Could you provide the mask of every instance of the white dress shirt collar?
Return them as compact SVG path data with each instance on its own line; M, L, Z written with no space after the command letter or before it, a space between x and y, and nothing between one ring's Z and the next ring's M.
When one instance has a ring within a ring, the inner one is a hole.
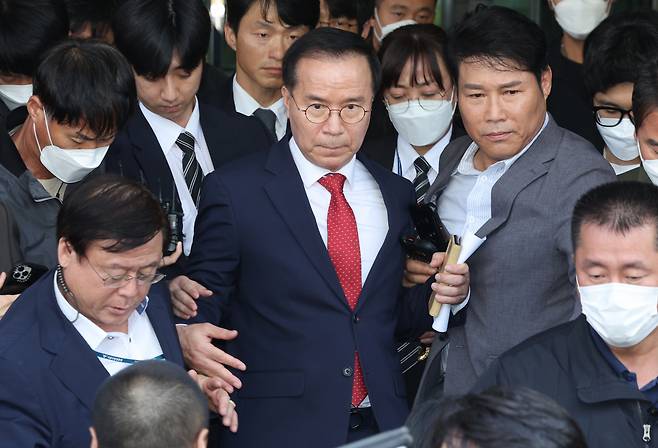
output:
M235 111L243 115L249 116L253 115L256 110L260 108L270 110L275 113L277 124L276 122L277 136L280 134L280 129L283 129L284 133L287 126L287 112L282 98L281 98L269 106L266 107L259 104L237 81L237 77L234 75L233 82L233 92Z
M308 188L324 176L332 171L314 164L306 158L295 141L294 137L291 137L289 144L293 159L302 179L305 188ZM355 174L356 157L354 155L348 163L335 172L346 176L346 183L344 188L349 188L349 186L354 184Z
M396 173L412 181L416 174L414 166L414 162L420 155L411 145L398 134L397 145L397 155L400 165L401 171ZM452 124L444 136L431 147L427 153L423 156L433 170L438 174L439 168L439 162L441 154L450 141L452 134ZM399 169L396 166L396 171Z
M140 101L139 106L147 121L151 127L162 149L165 153L173 148L178 137L184 131L190 132L194 137L196 142L199 142L201 138L201 132L199 108L199 104L195 96L195 104L191 115L186 126L183 128L178 124L151 111Z
M474 165L474 157L479 148L474 141L467 149L455 172L466 175L479 175L482 171L476 169ZM502 167L504 172L506 172L512 164L522 156L532 145L546 127L549 121L549 116L547 112L542 126L535 136L530 141L519 153L507 159L499 161L493 164L492 167Z
M58 306L66 318L74 327L93 350L97 350L100 345L110 334L99 327L85 316L72 307L62 294L57 284L57 276L55 275L53 282L54 290ZM129 318L128 325L128 336L131 336L131 330L134 326L134 322L146 309L148 305L148 296L144 300L140 305L137 310L133 311Z

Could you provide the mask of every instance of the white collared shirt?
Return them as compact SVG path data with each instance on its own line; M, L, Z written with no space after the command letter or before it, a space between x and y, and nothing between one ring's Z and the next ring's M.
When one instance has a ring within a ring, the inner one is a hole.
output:
M275 128L277 137L280 141L285 135L287 128L288 115L282 98L281 98L271 105L266 107L259 104L237 81L236 76L233 77L233 92L235 111L243 115L250 116L259 108L271 110L275 114L276 118Z
M414 161L420 156L412 146L398 134L397 145L392 168L393 172L413 182L416 176L416 171L414 165ZM442 152L449 143L452 135L452 124L449 129L443 137L433 145L427 153L423 156L430 166L430 169L427 174L431 185L438 175L439 167L439 162Z
M492 216L491 203L491 194L494 185L513 164L517 160L528 150L548 124L549 117L547 113L542 126L533 138L519 153L508 159L499 161L491 165L484 171L477 170L474 165L474 157L479 149L475 141L468 147L452 176L445 190L438 199L438 213L449 232L462 237L467 233L475 234Z
M199 114L199 104L195 97L195 106L187 124L184 128L172 121L152 112L139 101L139 106L156 137L166 159L173 177L178 195L181 201L183 212L184 253L189 256L194 236L194 225L197 214L197 210L184 178L182 162L183 158L183 152L176 144L176 140L182 132L187 131L193 135L195 140L195 156L205 176L214 171L214 167L200 123ZM162 191L162 197L166 200L171 198L172 192Z
M359 238L362 274L361 281L363 286L388 232L388 219L387 210L381 192L377 183L370 173L360 161L354 157L337 172L345 176L346 180L343 189L345 197L354 212ZM332 171L313 164L303 154L292 137L289 145L296 166L299 172L323 242L327 245L327 215L332 194L317 181Z
M55 275L53 285L58 306L66 318L74 327L93 351L113 357L136 360L147 360L155 358L163 354L160 344L145 310L148 305L148 296L138 308L140 312L136 310L130 315L128 322L128 333L114 332L106 332L82 314L75 310L63 296L59 289ZM110 375L114 375L131 364L108 359L98 356L99 360Z

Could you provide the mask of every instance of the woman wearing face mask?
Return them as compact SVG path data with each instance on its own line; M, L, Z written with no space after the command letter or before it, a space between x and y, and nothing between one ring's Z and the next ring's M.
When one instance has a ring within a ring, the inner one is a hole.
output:
M429 186L437 176L440 156L443 150L451 140L464 134L463 129L453 126L452 120L456 105L456 93L444 59L445 32L436 26L427 24L405 26L394 31L385 39L379 55L382 63L382 83L381 90L384 104L396 133L369 141L363 145L363 151L386 168L414 183L417 201L421 203ZM430 346L434 333L424 334L420 340L399 341L398 350L402 359L408 359L402 363L410 406L413 402L424 367L422 355Z
M638 180L658 185L658 50L655 58L649 61L640 67L637 80L634 87L633 96L633 111L636 137L642 165L640 169L642 174Z
M456 93L444 58L445 32L440 28L433 25L409 25L396 30L386 38L380 52L382 64L382 96L389 118L395 129L395 134L367 142L364 146L364 152L387 168L413 182L420 176L426 176L429 184L437 177L439 159L443 150L451 140L464 134L463 128L453 126L453 116L456 106ZM423 199L417 195L417 200Z

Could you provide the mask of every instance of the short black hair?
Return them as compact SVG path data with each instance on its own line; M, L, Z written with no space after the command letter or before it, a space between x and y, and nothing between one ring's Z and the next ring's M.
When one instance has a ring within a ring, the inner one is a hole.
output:
M579 244L581 231L584 224L591 224L607 228L613 232L622 235L633 229L647 225L653 225L658 236L658 187L650 183L631 181L615 182L598 186L586 193L579 199L574 208L571 224L572 240L574 254ZM655 248L658 250L658 237Z
M0 0L0 75L20 75L32 78L42 55L47 49L68 36L69 24L66 9L61 0Z
M65 0L69 18L71 32L75 34L81 32L87 24L91 26L91 38L101 38L107 34L111 29L112 20L119 0Z
M151 448L170 447L191 448L199 434L203 429L208 427L208 412L207 401L199 388L182 367L167 361L148 360L140 362L126 368L104 382L97 393L92 412L92 425L96 433L99 447L104 448Z
M48 115L58 123L74 126L83 124L99 138L112 138L128 119L136 104L136 95L134 78L131 68L119 51L105 43L93 40L66 39L49 50L39 65L33 80L33 91L40 99Z
M439 27L432 24L416 24L402 27L392 32L385 38L379 51L382 68L382 75L381 90L383 91L396 85L407 61L411 59L412 71L412 85L418 82L436 81L439 87L444 90L441 70L437 60L437 55L445 60L445 47L447 39L445 31ZM418 80L415 75L416 69L420 64L430 72L431 79Z
M437 406L437 416L424 428L434 428L434 433L431 439L431 447L439 447L443 444L449 448L461 448L473 446L480 448L587 448L586 442L580 428L564 409L547 396L527 388L507 388L495 387L478 394L469 394L459 397L445 397Z
M211 28L209 12L201 0L130 0L122 3L116 11L112 25L116 46L126 57L138 75L153 79L162 78L167 74L175 51L180 60L180 67L189 73L202 63L208 50Z
M319 0L226 0L226 22L231 29L237 34L241 20L255 3L260 3L261 16L265 16L270 7L275 7L280 20L284 25L292 27L301 26L306 26L310 29L316 28L319 18Z
M98 175L84 181L65 197L57 219L57 239L64 238L69 242L77 254L84 256L89 246L96 241L107 240L114 242L103 249L109 252L121 253L143 245L152 240L159 232L163 232L163 247L167 238L167 221L160 204L146 187L134 181L115 175Z
M345 17L349 19L357 19L357 14L358 2L354 0L325 0L329 11L330 17L334 18Z
M373 95L377 93L381 78L379 61L369 45L359 36L354 33L329 27L325 27L312 30L299 38L290 47L283 58L282 71L283 84L292 92L297 82L296 69L301 59L308 58L339 58L347 56L362 56L368 61L373 85Z
M637 71L637 76L633 91L632 104L634 123L636 130L640 128L646 117L653 112L658 110L658 48L656 48L656 57L644 62Z
M359 30L359 34L361 33L366 22L373 17L375 4L374 0L352 0L356 5L356 19L358 24Z
M637 68L649 57L654 54L658 45L658 12L651 10L626 12L610 16L601 23L587 38L585 42L583 71L586 90L592 97L598 92L604 92L615 85L626 82L634 83L637 76Z
M505 7L478 5L475 10L467 14L461 22L457 24L451 32L448 47L448 64L453 75L453 79L458 80L460 64L465 61L472 62L484 62L493 66L502 66L517 70L532 72L540 83L542 74L548 67L546 38L543 30L535 23L521 13Z

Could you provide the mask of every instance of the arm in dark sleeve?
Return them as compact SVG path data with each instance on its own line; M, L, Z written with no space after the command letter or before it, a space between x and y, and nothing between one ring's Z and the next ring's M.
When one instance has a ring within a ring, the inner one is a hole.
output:
M198 314L193 322L208 322L218 325L222 315L222 307L227 305L231 294L234 289L239 268L239 253L238 230L228 189L221 181L216 171L204 179L201 195L199 213L196 220L194 241L186 268L186 275L204 286L213 292L212 296L198 299Z
M40 401L34 393L34 388L20 371L11 363L5 359L0 359L0 445L16 447L51 447L51 432L47 425L44 415L40 406Z

